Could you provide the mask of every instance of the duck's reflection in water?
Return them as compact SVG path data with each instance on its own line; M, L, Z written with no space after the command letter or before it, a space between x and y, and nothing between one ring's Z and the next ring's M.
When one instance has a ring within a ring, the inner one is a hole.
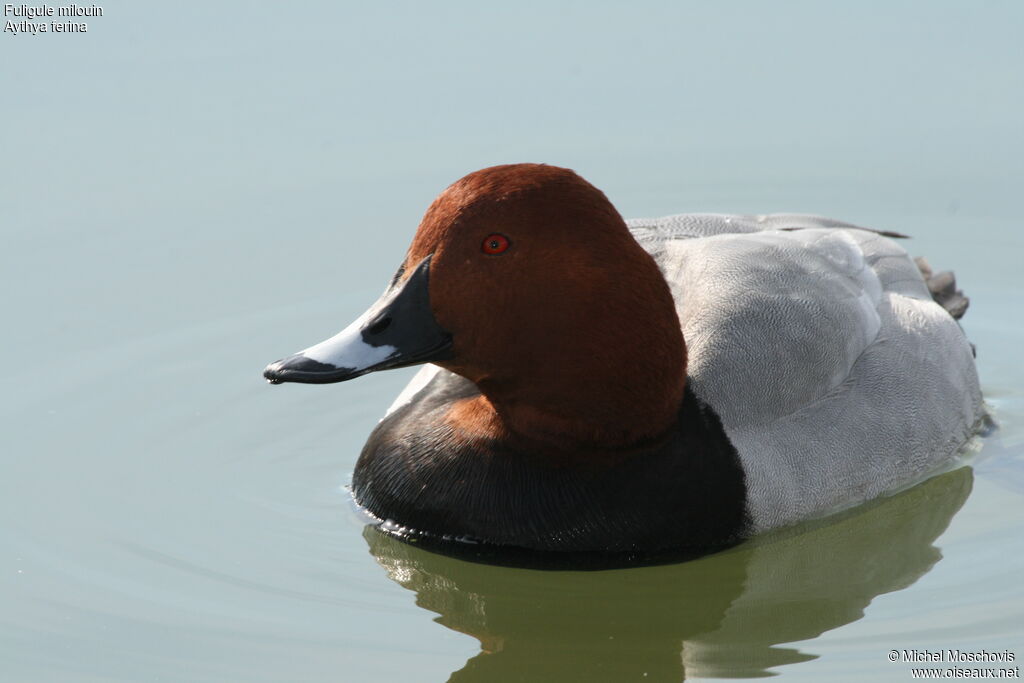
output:
M900 494L823 521L805 524L762 537L718 554L675 565L593 572L524 570L467 562L420 550L367 527L364 535L374 556L394 581L415 592L417 605L440 615L435 621L480 640L482 651L451 676L450 681L497 683L507 681L680 681L690 677L757 677L769 675L769 668L815 659L815 655L779 645L809 639L858 619L875 596L909 587L942 557L934 543L969 496L973 480L971 468L963 467L934 478Z

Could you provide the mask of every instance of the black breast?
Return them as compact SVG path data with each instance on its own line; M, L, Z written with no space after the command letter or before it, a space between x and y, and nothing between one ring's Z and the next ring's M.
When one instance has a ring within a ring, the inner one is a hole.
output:
M452 544L447 550L456 554L467 547L524 551L530 553L582 553L640 559L701 554L737 542L749 528L744 475L737 454L712 410L687 390L673 431L657 442L617 451L540 453L522 449L521 444L489 439L466 439L456 435L443 419L453 401L479 395L475 384L443 370L415 399L385 418L371 434L356 465L352 486L357 502L392 527L401 527L419 541L436 545Z

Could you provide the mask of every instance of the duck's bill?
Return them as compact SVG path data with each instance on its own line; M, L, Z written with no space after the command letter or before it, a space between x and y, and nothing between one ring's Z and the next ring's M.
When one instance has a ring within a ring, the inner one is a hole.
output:
M272 383L292 382L321 384L344 381L375 371L402 367L451 358L451 334L441 328L431 311L429 293L429 269L431 257L427 256L407 279L390 287L370 309L338 334L318 344L268 365L263 374Z

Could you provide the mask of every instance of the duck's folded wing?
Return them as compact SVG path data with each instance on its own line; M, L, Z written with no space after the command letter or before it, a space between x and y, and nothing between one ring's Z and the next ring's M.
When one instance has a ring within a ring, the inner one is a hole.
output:
M847 380L856 361L869 346L878 342L881 326L879 309L884 293L894 287L915 298L928 298L927 288L902 249L875 233L842 229L814 228L793 231L775 230L721 234L695 239L679 239L662 242L657 258L673 290L689 354L689 373L695 389L716 408L727 427L770 422L828 394Z

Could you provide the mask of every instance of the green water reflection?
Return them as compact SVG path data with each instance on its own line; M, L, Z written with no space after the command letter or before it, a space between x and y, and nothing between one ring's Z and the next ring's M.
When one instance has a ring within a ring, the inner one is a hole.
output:
M973 482L972 469L963 467L934 478L900 494L823 521L806 524L759 538L725 552L677 565L591 572L525 570L477 564L445 557L399 542L369 526L364 533L369 549L391 579L415 593L417 606L438 614L437 623L480 640L481 651L448 679L454 682L551 681L680 681L690 677L756 677L772 675L771 668L815 659L816 655L784 644L807 640L861 618L875 596L909 587L943 557L934 543L969 496Z

